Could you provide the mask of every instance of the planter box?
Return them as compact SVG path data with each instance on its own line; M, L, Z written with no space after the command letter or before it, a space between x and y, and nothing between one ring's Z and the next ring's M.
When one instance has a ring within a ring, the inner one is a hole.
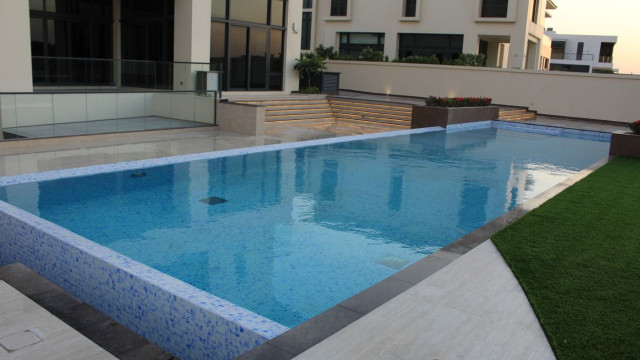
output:
M340 72L330 72L324 71L319 74L311 76L311 86L317 87L320 91L320 93L335 95L339 95L340 81ZM299 84L300 88L306 88L308 84L306 79L300 79Z
M636 135L630 132L617 132L612 134L610 149L609 155L614 156L622 156L640 158L640 135Z
M413 106L412 121L411 125L412 129L438 126L446 128L448 125L494 120L499 117L499 106L461 107L456 108L428 106Z

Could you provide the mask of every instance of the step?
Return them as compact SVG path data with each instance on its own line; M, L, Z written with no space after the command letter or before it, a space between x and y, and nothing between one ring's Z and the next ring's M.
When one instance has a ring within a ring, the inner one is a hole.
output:
M372 112L356 111L334 110L335 116L342 116L352 118L367 118L376 119L376 118L393 120L402 121L411 121L411 116L404 116L392 114L378 113Z
M357 123L360 122L374 124L378 124L388 126L392 126L400 128L410 128L410 124L390 122L386 121L375 120L363 119L356 119L348 118L336 117L336 121L340 121Z
M359 106L343 105L331 104L332 107L336 112L341 111L356 111L372 113L389 114L401 116L406 116L411 117L412 113L412 110L407 111L403 111L395 109L380 108Z
M326 100L319 99L317 100L286 100L278 101L280 100L270 101L238 101L234 103L247 104L255 105L272 106L289 106L298 105L319 104L326 103Z
M313 108L297 109L293 110L289 109L266 109L265 116L279 116L296 115L300 115L320 113L333 113L332 109L328 107L317 108Z
M266 122L283 121L303 120L308 119L314 119L327 118L334 119L333 113L317 113L315 114L302 114L283 116L266 116L265 119Z
M410 125L412 121L408 120L401 120L389 118L383 118L377 117L377 118L358 116L354 116L346 114L336 114L336 119L342 119L359 120L373 122L377 122L394 124L405 125Z
M376 108L400 111L405 111L412 112L412 105L392 103L384 103L357 101L350 101L330 99L328 100L331 105L354 106L358 106L368 108Z
M276 126L282 124L292 123L299 124L311 123L316 124L321 124L334 123L335 119L332 117L328 118L308 118L294 119L280 120L266 121L266 125L272 126Z

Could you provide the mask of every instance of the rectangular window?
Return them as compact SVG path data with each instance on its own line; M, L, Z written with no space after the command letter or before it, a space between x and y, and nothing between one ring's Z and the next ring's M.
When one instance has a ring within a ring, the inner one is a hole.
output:
M584 43L583 42L579 42L577 48L576 56L576 60L582 60L583 58Z
M535 23L538 23L539 11L539 0L533 0L532 18L531 21Z
M552 41L552 45L551 46L552 50L551 59L564 59L565 47L566 43L563 41Z
M234 0L230 2L230 20L236 20L256 23L263 24L267 24L267 18L268 0Z
M313 7L313 0L303 0L303 9L312 9Z
M347 16L347 10L348 0L331 0L331 10L330 15L333 16Z
M384 47L385 33L340 33L340 44L339 51L341 55L349 55L353 58L359 57L362 50L366 48L370 48L375 51L384 51Z
M211 9L212 7L212 15L211 13L212 18L217 18L226 19L227 17L226 10L227 12L227 0L212 0Z
M506 18L508 10L508 4L509 0L482 0L481 17L485 18Z
M416 1L418 0L405 0L404 4L403 15L405 17L416 17Z
M463 41L464 35L434 34L399 34L399 58L403 58L414 55L429 56L436 55L441 62L452 59L458 58L462 52Z
M301 36L302 40L301 41L301 50L310 50L311 46L311 36L312 16L312 12L303 12L302 17L302 25L301 32L302 30Z
M599 62L602 63L612 63L613 54L613 50L615 45L615 43L603 42L601 44L599 56Z

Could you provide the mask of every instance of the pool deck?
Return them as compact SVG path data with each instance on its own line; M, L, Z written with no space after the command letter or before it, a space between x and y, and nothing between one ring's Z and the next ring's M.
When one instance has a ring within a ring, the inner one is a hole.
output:
M241 357L245 359L334 359L370 359L521 358L554 359L553 353L519 285L491 242L486 240L495 232L539 205L594 169L589 169L562 183L522 206L471 234L462 243L454 244L418 263L409 271L382 285L365 291L367 298L351 299L306 323ZM330 137L385 131L384 127L332 126L309 124L292 125L288 128L273 131L264 136L255 137L220 131L215 127L87 136L36 140L25 140L0 143L0 176L13 175L135 160ZM626 130L624 126L540 116L534 124L610 132ZM0 300L4 310L6 300Z

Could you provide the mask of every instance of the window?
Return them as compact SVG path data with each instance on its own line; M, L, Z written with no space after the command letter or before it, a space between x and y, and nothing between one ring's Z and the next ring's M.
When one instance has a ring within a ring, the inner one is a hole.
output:
M330 15L333 16L347 16L347 10L348 0L331 0L331 10Z
M357 58L364 49L368 47L375 51L384 51L384 45L385 33L340 33L340 44L339 51L341 55L349 55L353 58Z
M313 7L313 0L303 0L303 9L312 9Z
M566 43L563 41L552 41L552 45L551 46L552 50L551 59L564 59L565 47Z
M462 52L463 41L464 35L434 34L399 34L399 49L398 54L399 58L404 58L413 55L429 56L436 55L441 62L446 60L458 58Z
M403 17L416 17L416 1L418 0L405 0L404 3L403 13Z
M581 60L583 59L584 43L585 42L579 42L577 48L576 56L576 60Z
M539 11L539 0L533 0L532 18L531 21L535 23L538 23Z
M615 43L603 42L601 44L599 56L599 62L602 63L612 63L613 54L613 50L615 45Z
M508 4L509 0L482 0L481 17L494 18L507 18Z
M301 50L310 50L311 46L311 36L312 16L312 12L303 12L302 17L302 27L301 32L302 30L301 39L302 37L301 44Z

